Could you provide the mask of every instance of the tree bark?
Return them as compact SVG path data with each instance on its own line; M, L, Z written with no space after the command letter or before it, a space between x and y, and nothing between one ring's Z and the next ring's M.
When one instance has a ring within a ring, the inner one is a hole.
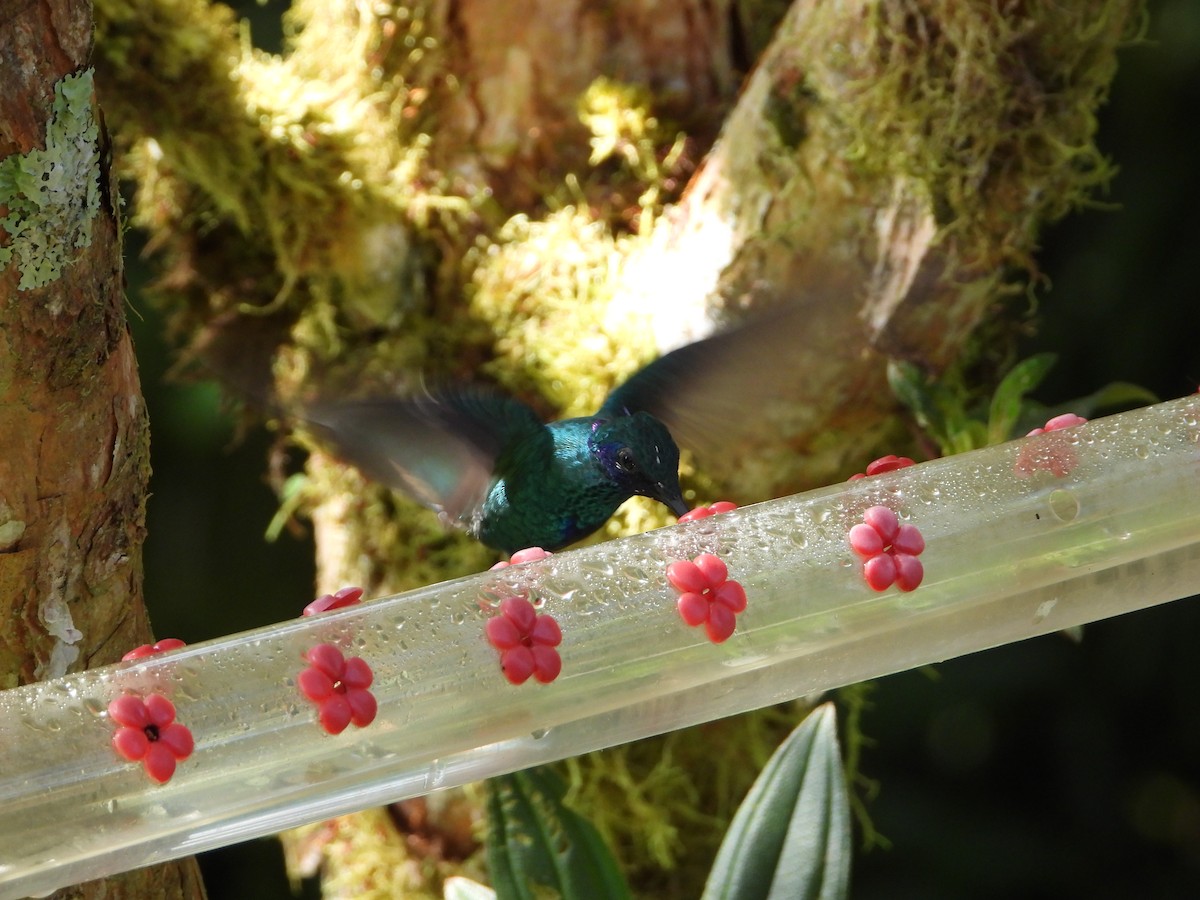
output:
M0 687L11 687L118 660L126 650L152 639L142 595L141 559L149 469L148 430L132 345L125 321L120 226L110 150L87 66L91 45L91 7L82 0L34 0L5 6L0 51L0 377ZM187 859L65 889L57 897L197 898L205 896L195 860Z

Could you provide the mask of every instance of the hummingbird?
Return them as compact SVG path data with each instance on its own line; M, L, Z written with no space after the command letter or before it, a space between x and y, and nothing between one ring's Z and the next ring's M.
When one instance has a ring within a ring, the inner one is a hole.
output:
M496 390L473 386L439 387L411 396L318 400L303 407L299 416L339 456L373 480L405 492L437 512L445 523L463 528L486 545L509 554L534 545L554 552L599 530L623 502L635 495L656 499L678 517L688 511L678 480L680 438L693 448L713 445L721 410L750 407L750 383L766 382L778 360L771 355L796 336L793 312L757 316L747 324L677 348L645 366L610 393L596 414L545 423L528 403Z
M431 392L418 397L351 400L307 407L302 414L309 425L343 458L373 480L402 490L436 511L445 523L462 527L486 545L509 554L533 546L554 551L573 543L601 528L624 501L637 494L664 503L677 517L689 511L678 480L679 450L666 425L645 410L623 408L608 402L594 415L545 423L529 405L514 397L480 388L461 387Z

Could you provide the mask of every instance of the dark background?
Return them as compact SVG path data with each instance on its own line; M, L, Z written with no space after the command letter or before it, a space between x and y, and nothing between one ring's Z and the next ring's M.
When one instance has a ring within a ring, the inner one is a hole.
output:
M1200 897L1200 606L1192 599L1089 626L1080 645L1055 634L879 681L864 728L876 743L865 755L864 770L882 786L870 809L875 824L893 846L858 854L852 892L856 898ZM1117 208L1079 212L1045 232L1040 260L1053 286L1039 292L1038 333L1024 351L1055 350L1061 361L1036 397L1052 405L1118 380L1141 384L1165 399L1193 392L1200 381L1200 312L1193 273L1200 256L1196 138L1200 99L1200 1L1154 1L1147 41L1124 50L1110 103L1101 116L1100 144L1121 168L1106 198ZM152 426L153 475L146 554L146 592L157 634L199 641L295 616L312 595L311 547L293 536L268 544L262 536L278 504L262 477L269 436L260 429L237 443L212 386L164 382L169 361L159 318L138 293L144 278L133 234L129 264L131 314ZM206 854L201 859L213 899L290 897L277 842L264 839ZM255 42L278 47L280 3L245 3L242 12L253 20Z

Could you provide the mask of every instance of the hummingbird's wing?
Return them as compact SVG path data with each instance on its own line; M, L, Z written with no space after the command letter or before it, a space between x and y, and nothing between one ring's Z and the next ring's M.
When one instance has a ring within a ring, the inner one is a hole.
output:
M709 458L709 454L729 451L735 439L760 427L764 413L771 407L786 404L794 389L786 375L797 352L807 317L805 306L799 302L789 302L765 312L753 314L748 320L714 336L677 348L639 370L610 394L597 415L608 416L645 410L665 424L678 444Z
M470 529L491 484L498 457L517 442L536 437L545 427L533 409L515 398L481 389L466 388L402 397L318 401L304 407L301 416L339 457L359 468L369 478L404 491L436 511L448 522Z

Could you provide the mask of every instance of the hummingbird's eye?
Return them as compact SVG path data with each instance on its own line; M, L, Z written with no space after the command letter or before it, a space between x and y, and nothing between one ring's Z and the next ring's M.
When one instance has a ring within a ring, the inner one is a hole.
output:
M636 473L639 469L638 464L633 452L629 448L623 447L617 453L615 459L617 467L623 471L629 473Z

